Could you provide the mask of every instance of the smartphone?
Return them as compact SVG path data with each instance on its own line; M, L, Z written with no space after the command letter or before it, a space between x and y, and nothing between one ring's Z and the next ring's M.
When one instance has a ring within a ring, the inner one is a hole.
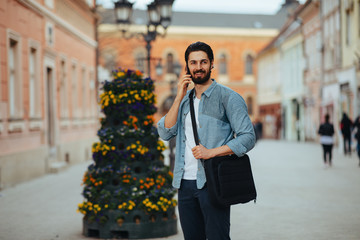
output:
M186 74L190 74L190 72L188 66L186 64L185 68Z
M188 67L186 64L185 68L186 74L190 75L190 78L192 78ZM186 87L187 88L189 84L187 84Z

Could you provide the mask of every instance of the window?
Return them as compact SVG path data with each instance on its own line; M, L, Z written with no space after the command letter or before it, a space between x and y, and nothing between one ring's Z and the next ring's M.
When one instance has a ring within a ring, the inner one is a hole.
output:
M29 56L29 114L30 118L40 118L41 113L40 112L40 83L39 70L38 51L36 48L30 47Z
M245 71L246 75L252 75L253 73L253 58L249 53L246 57L245 67Z
M135 58L136 62L135 63L135 68L140 71L144 73L145 71L145 53L141 52L137 52L139 53L136 53Z
M87 101L87 84L86 69L84 66L82 69L82 87L81 85L82 92L81 94L82 100L80 104L81 104L80 106L82 110L82 117L84 118L88 116L88 112Z
M67 118L68 116L68 106L67 87L67 81L66 64L65 60L62 60L60 64L60 106L61 112L60 114L62 118Z
M346 36L346 44L349 45L350 45L351 35L351 16L350 11L346 11L346 31L345 29L346 33L345 32Z
M165 72L170 73L174 73L174 58L172 53L168 53L166 59L166 69L167 71Z
M227 58L225 54L224 53L220 55L219 62L219 74L226 75L227 73Z
M78 105L77 96L78 98L77 91L78 93L77 86L78 86L77 81L77 67L75 62L72 66L72 82L71 91L72 105L71 103L72 109L72 117L73 119L77 117L78 117Z
M20 46L19 39L11 38L10 36L9 41L8 67L9 69L9 89L8 87L9 95L9 114L10 118L22 118L22 86L20 72L21 67L20 54Z
M90 72L89 78L90 82L89 81L90 101L90 115L91 117L95 117L96 115L97 106L96 91L95 81L94 72L92 69Z
M117 65L117 62L119 62L119 59L117 59L117 53L116 49L111 48L107 48L101 51L101 57L103 61L104 67L110 72L116 69Z
M48 22L46 23L45 32L46 30L45 34L46 42L49 47L53 47L54 45L54 25L51 23Z

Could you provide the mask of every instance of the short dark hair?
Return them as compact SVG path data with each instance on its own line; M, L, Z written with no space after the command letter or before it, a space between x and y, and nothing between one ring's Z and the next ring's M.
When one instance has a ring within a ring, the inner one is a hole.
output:
M189 55L191 52L198 51L204 51L207 55L211 63L214 59L214 57L213 52L210 46L207 44L203 42L198 41L189 45L185 52L185 60L187 64L189 56Z

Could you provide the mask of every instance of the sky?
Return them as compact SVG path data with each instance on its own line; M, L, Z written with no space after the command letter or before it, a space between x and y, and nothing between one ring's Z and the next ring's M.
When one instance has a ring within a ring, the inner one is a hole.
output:
M173 6L173 11L198 12L223 13L237 13L260 14L275 14L279 9L282 4L286 0L175 0ZM134 8L141 9L146 9L146 5L152 2L152 0L128 0L133 3ZM102 4L106 8L113 8L114 6L113 0L96 0L98 4ZM299 0L300 3L303 3L307 0Z

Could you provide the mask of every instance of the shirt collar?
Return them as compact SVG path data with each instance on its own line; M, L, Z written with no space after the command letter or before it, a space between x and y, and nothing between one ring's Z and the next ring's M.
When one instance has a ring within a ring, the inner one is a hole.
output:
M215 88L217 84L218 83L214 80L216 79L210 79L213 81L211 85L209 87L204 93L207 97L211 97L210 96L212 92Z
M210 97L210 96L212 92L215 88L217 84L217 83L215 79L210 79L213 81L211 85L208 88L203 94L204 94L208 97ZM190 89L187 93L186 98L187 101L188 99L191 91ZM195 98L195 94L193 94L193 98Z

